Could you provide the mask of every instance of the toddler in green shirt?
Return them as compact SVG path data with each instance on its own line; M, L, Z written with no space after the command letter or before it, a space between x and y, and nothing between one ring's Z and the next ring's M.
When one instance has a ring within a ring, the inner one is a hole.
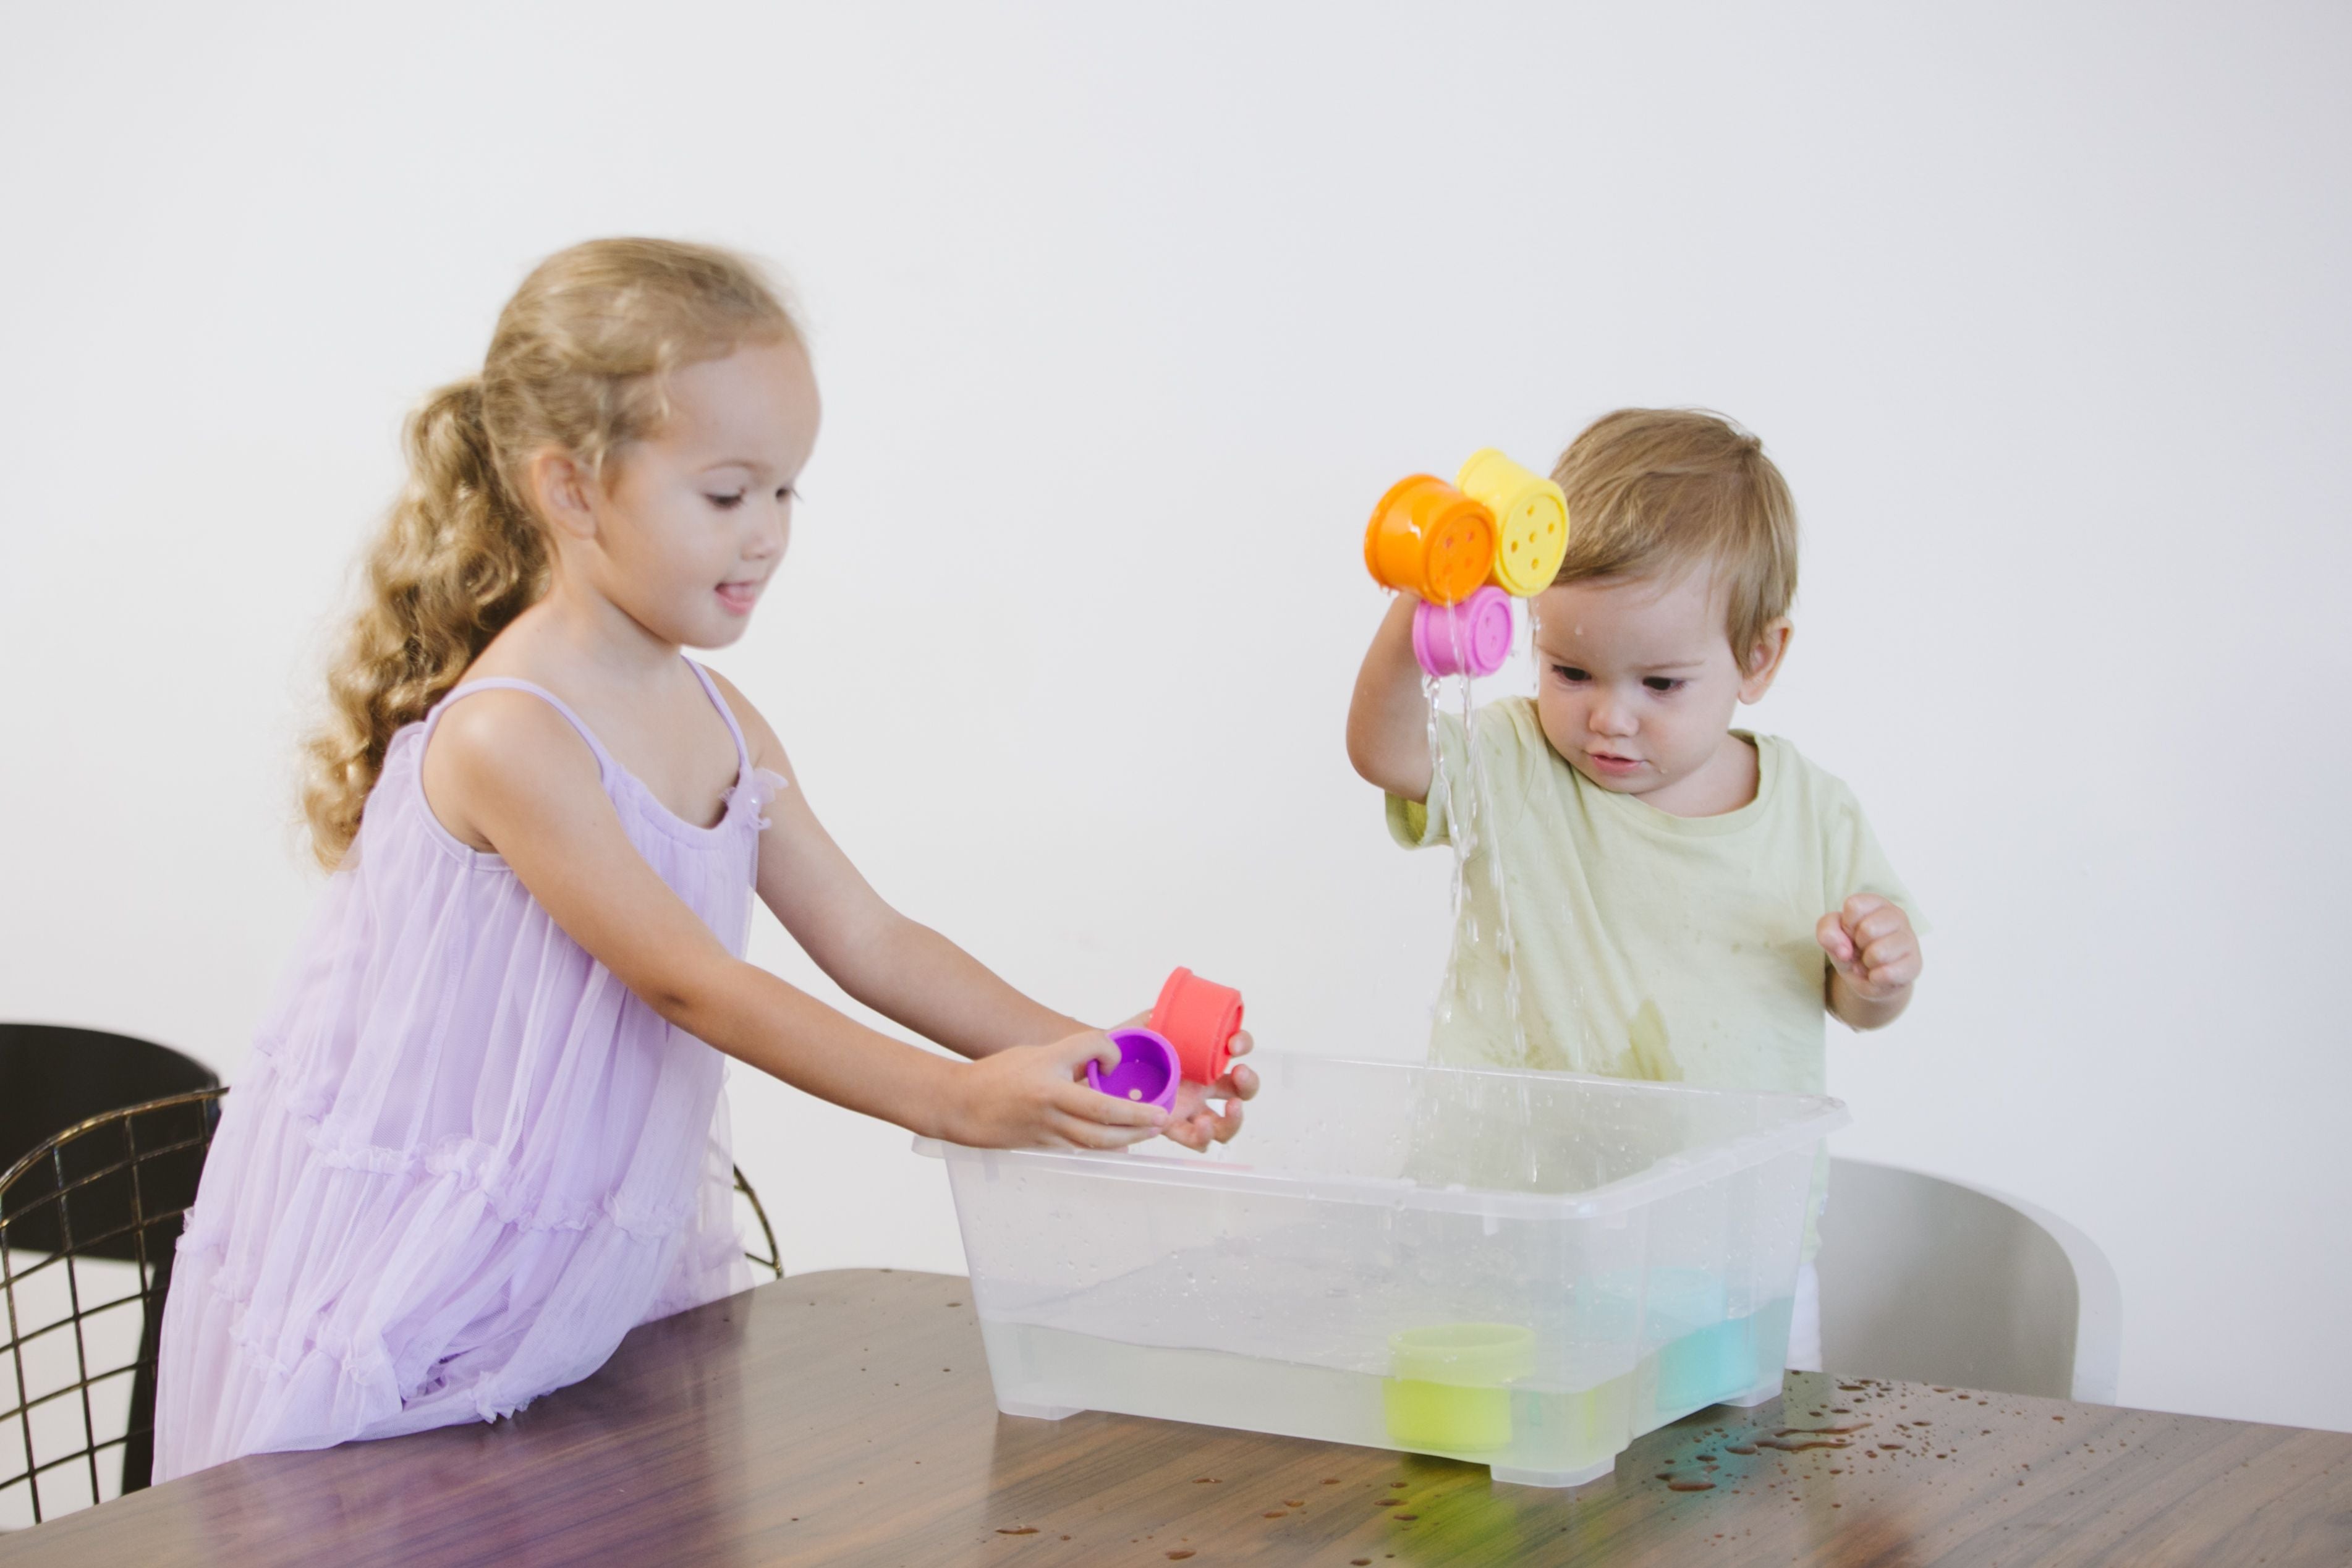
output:
M1531 601L1538 691L1460 715L1433 714L1410 641L1415 601L1401 594L1372 640L1351 699L1347 742L1357 772L1386 792L1391 831L1409 848L1463 839L1464 895L1430 1051L1434 1062L1590 1072L1736 1089L1822 1092L1825 1087L1824 1010L1860 1030L1887 1024L1906 1008L1922 964L1909 899L1850 790L1781 739L1732 728L1736 709L1766 695L1789 648L1797 571L1796 513L1785 482L1755 437L1705 411L1626 409L1600 418L1569 446L1553 472L1570 505L1570 543L1552 586ZM1818 1302L1810 1222L1789 1361L1818 1365Z

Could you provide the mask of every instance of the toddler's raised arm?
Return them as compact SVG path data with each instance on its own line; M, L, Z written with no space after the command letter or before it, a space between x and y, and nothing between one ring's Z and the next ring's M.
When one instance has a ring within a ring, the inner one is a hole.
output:
M1361 778L1391 794L1413 802L1426 801L1433 779L1428 737L1428 702L1412 647L1412 624L1418 600L1400 592L1376 632L1359 673L1348 717L1347 739L1349 760Z

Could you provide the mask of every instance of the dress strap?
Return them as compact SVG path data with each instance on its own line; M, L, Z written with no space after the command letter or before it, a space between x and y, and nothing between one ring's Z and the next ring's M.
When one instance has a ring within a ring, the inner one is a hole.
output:
M425 741L429 742L433 727L450 705L470 695L488 690L512 690L532 695L551 706L572 726L595 756L602 779L609 785L614 775L622 770L594 733L569 706L547 689L523 680L508 677L485 677L461 684L445 694L425 719Z
M690 658L686 661L699 681L713 705L724 719L735 744L739 760L739 779L751 772L751 762L745 737L734 715L704 666Z

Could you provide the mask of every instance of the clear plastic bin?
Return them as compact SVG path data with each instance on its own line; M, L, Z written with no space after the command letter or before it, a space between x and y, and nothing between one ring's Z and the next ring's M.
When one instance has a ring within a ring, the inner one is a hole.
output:
M1261 1052L1251 1059L1265 1082L1237 1144L1200 1157L1161 1143L1122 1154L980 1151L919 1139L918 1150L947 1159L999 1408L1054 1419L1087 1408L1439 1455L1486 1464L1497 1480L1570 1486L1603 1476L1634 1437L1709 1404L1758 1404L1780 1392L1806 1204L1819 1141L1848 1118L1829 1097L1728 1092L1562 1074L1472 1071Z

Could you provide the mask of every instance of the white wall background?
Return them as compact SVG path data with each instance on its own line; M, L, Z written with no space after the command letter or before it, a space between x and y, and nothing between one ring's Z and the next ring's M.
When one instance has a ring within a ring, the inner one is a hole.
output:
M819 810L885 893L1057 1005L1104 1019L1143 1006L1172 962L1240 983L1267 1046L1404 1055L1418 1051L1446 935L1444 861L1392 851L1339 741L1351 671L1381 606L1359 561L1361 519L1390 479L1494 442L1540 466L1590 416L1623 402L1706 402L1759 429L1795 485L1809 532L1795 661L1759 717L1853 782L1937 925L1916 1007L1880 1038L1833 1037L1831 1082L1857 1116L1842 1149L1994 1184L2059 1210L2106 1246L2123 1281L2127 1403L2352 1429L2343 1016L2347 635L2352 15L2336 5L1563 6L791 7L738 5L18 7L0 65L0 1016L82 1022L173 1040L230 1073L318 888L290 834L291 749L355 549L396 485L397 422L425 390L477 364L496 309L533 260L582 236L636 231L718 239L772 257L804 298L830 409L784 584L724 666L778 724ZM944 1182L897 1133L738 1074L740 1155L779 1218L793 1266L960 1266ZM796 982L823 984L772 925L755 952Z

